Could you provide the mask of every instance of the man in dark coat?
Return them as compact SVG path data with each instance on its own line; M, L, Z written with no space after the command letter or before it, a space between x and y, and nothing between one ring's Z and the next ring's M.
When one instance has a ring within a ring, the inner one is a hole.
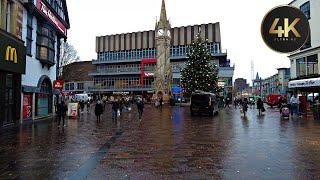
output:
M139 97L137 100L137 106L139 117L139 119L141 122L144 107L144 103L142 98Z
M118 114L119 106L118 100L114 100L112 103L112 120L114 121L118 120L117 119Z
M97 118L97 120L98 124L101 120L101 114L102 114L104 109L102 103L101 105L101 101L98 101L95 107L95 114Z
M62 126L66 126L65 123L65 118L67 110L67 106L65 105L64 101L61 101L57 106L57 114L59 118L58 123L58 127L60 127L61 118L63 121L63 122Z

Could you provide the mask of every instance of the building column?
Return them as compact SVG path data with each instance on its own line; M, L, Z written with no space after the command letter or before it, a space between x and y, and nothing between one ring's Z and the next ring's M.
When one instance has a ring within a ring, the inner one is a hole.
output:
M23 122L23 102L24 100L23 95L24 97L23 92L21 92L21 98L20 103L21 101L20 108L20 124L24 123Z
M32 93L32 121L36 120L35 119L35 114L36 110L35 108L36 106L35 105L36 101L35 103L36 99L36 96L35 98L36 93Z

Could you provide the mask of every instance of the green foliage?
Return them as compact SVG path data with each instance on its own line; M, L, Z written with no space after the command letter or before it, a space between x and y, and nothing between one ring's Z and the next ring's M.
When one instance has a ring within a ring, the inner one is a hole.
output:
M181 80L181 85L185 91L185 95L189 96L198 89L203 91L216 93L220 90L217 85L218 77L217 78L218 72L218 68L216 64L212 62L213 59L207 48L205 47L205 43L200 36L200 34L198 34L196 39L194 43L190 46L190 50L187 55L187 59L186 66L181 72L182 77Z

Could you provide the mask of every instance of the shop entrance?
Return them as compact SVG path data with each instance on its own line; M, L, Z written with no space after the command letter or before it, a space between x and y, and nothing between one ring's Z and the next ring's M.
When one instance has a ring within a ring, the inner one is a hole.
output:
M13 79L13 74L6 74L5 92L5 107L4 111L5 117L3 123L4 126L7 125L14 123L14 114L13 116L14 108L14 100Z

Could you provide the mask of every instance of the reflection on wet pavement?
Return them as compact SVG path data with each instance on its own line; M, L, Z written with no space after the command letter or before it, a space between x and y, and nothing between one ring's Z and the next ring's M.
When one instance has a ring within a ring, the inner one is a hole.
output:
M249 109L247 119L241 116L239 110L231 108L223 110L215 117L191 117L187 107L165 107L160 110L146 104L142 122L138 121L135 107L131 113L124 113L117 123L112 123L110 109L105 113L100 124L96 123L94 115L85 114L79 119L68 120L68 127L58 130L54 121L44 121L24 126L19 129L10 129L1 131L0 156L0 179L8 178L41 179L46 178L55 179L72 178L81 171L85 171L82 177L90 179L236 179L316 179L320 178L320 123L310 119L302 119L294 118L286 121L280 120L278 109L268 109L264 116L260 117L255 109ZM114 140L110 148L108 143L110 139ZM119 131L117 138L112 138Z
M162 110L150 108L141 125L132 125L130 130L124 133L110 150L101 163L91 174L89 179L107 177L111 179L117 178L146 179L154 178L209 179L215 178L222 179L295 179L318 178L320 172L318 167L320 162L320 141L319 137L320 129L320 124L311 120L304 120L294 119L287 121L281 121L277 109L269 109L264 116L259 117L255 109L250 109L247 118L241 116L239 110L230 109L222 110L218 116L213 118L205 117L191 117L187 107L176 107L172 109L166 108Z

